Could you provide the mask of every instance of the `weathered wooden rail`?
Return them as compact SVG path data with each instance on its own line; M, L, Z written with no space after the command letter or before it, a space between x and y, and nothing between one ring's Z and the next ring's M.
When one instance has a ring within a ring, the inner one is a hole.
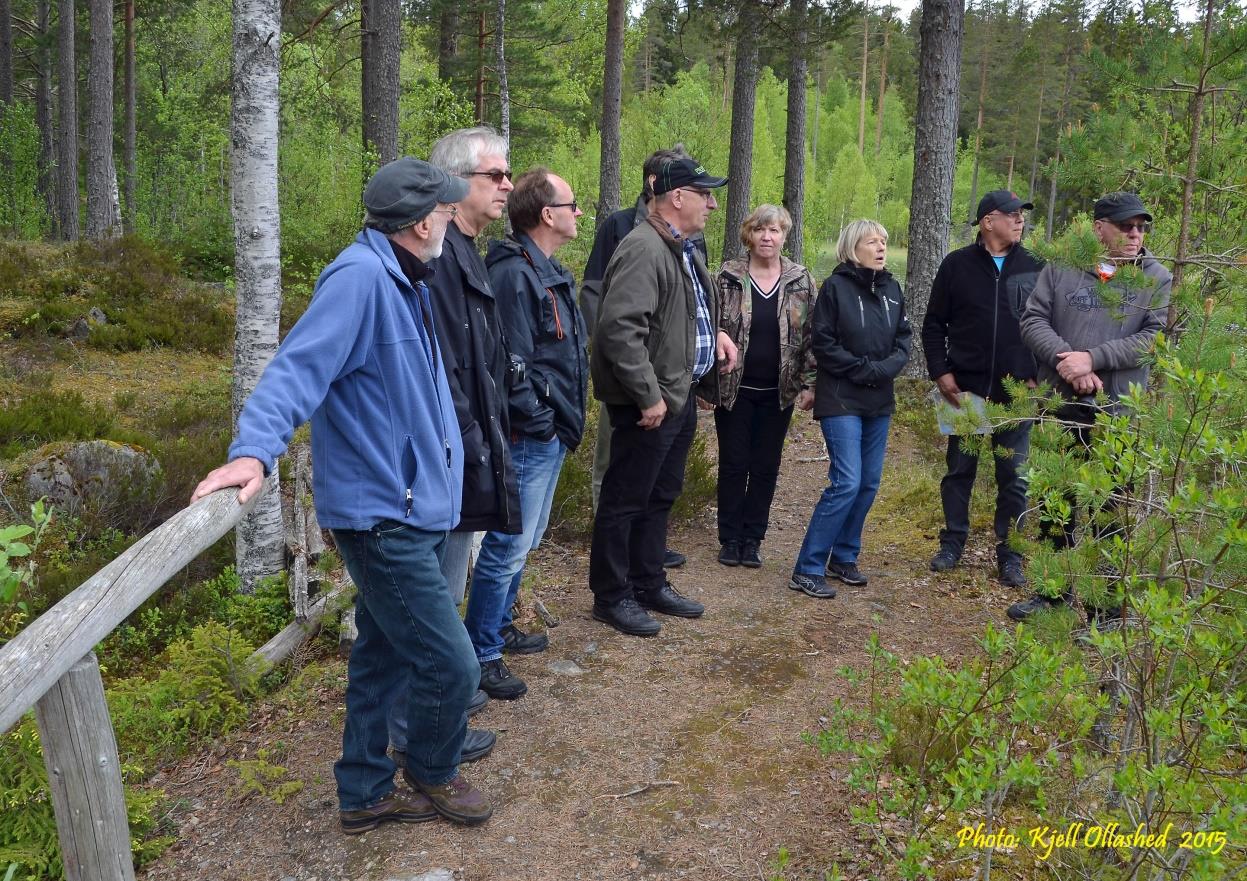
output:
M239 506L236 489L221 490L183 510L144 537L47 611L0 649L0 734L9 729L33 706L39 728L67 881L131 881L133 877L130 840L117 747L93 648L171 578L236 525L253 507L258 496ZM313 631L339 589L325 593L295 622L255 653L259 661L276 662Z

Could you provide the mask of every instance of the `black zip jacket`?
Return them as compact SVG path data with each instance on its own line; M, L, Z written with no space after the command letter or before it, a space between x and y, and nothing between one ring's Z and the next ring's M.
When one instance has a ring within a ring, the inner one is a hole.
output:
M1008 403L1008 395L1002 381L1006 375L1022 381L1037 377L1036 359L1022 341L1019 322L1043 265L1021 245L1015 245L1006 256L1000 272L988 251L978 242L947 254L935 276L921 334L930 379L952 372L959 388L999 403Z
M497 304L489 284L486 268L473 242L452 222L447 228L442 255L430 264L434 274L427 280L439 344L462 436L464 455L464 483L461 521L454 531L497 531L517 535L521 530L518 488L510 455L506 376L509 359Z
M511 354L526 362L525 376L512 384L508 401L512 437L523 435L544 442L556 437L572 451L582 440L588 388L587 332L576 303L574 277L557 260L544 254L526 234L517 233L511 238L492 242L485 259L491 286L496 295Z
M840 415L881 416L894 412L893 383L909 359L912 330L905 315L903 294L900 285L887 270L876 271L842 262L823 284L814 308L812 323L812 344L818 368L814 414L817 419Z

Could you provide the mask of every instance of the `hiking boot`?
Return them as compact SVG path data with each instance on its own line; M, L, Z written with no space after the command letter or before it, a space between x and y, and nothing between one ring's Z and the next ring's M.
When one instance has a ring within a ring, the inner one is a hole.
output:
M487 730L468 728L461 749L461 762L472 762L483 758L491 752L496 743L497 736L495 732ZM391 749L391 754L394 762L401 769L406 770L406 754L405 750Z
M665 582L661 587L647 591L635 590L638 604L645 609L673 616L687 618L698 618L704 614L705 608L703 604L685 597L677 591L670 582Z
M943 572L954 568L958 565L960 558L960 550L949 546L941 546L940 550L934 555L929 564L930 570L936 572Z
M821 576L812 576L793 572L789 584L790 589L797 590L811 597L823 599L836 598L837 592L835 588L827 584L825 578Z
M340 811L340 823L342 832L349 835L357 835L374 829L384 822L421 823L436 819L438 812L430 798L421 792L415 792L404 789L395 789L373 806L357 810Z
M404 770L404 776L409 784L427 797L436 813L452 821L466 825L475 825L485 822L492 815L493 809L485 795L471 786L460 773L447 783L436 786L431 786L420 783Z
M868 584L868 579L857 567L855 563L847 562L829 561L825 571L827 576L836 578L851 586L862 586Z
M549 642L548 635L544 633L537 633L527 634L514 625L509 625L501 630L504 645L502 649L504 653L515 654L535 654L544 651L548 646Z
M644 611L634 598L629 597L613 604L603 604L595 601L592 611L592 617L597 620L603 622L625 634L647 637L656 635L661 630L661 623Z
M484 708L488 703L490 698L485 692L478 689L469 701L466 711L468 716L472 716Z
M1070 596L1067 594L1060 598L1055 599L1038 594L1034 594L1028 599L1011 605L1006 612L1007 616L1014 621L1024 621L1036 612L1052 608L1069 603Z
M742 566L749 568L760 568L762 564L762 559L759 553L759 543L751 540L746 540L740 544L740 561Z
M480 662L480 690L484 691L491 698L501 700L514 700L523 696L528 688L522 679L511 673L502 659Z
M684 565L687 561L687 556L671 548L666 548L664 553L663 568L678 568Z
M741 547L738 541L730 540L722 543L720 552L717 559L720 564L731 567L735 567L741 564Z
M1008 557L998 561L998 579L1001 584L1008 587L1022 587L1026 585L1027 581L1021 559L1014 557Z
M1088 624L1095 625L1101 630L1111 629L1111 626L1119 626L1122 619L1121 608L1117 606L1102 608L1091 606L1084 603Z

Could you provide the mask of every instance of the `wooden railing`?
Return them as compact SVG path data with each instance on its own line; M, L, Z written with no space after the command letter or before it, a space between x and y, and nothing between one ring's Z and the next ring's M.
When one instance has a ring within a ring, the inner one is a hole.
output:
M259 494L240 507L236 489L220 490L183 510L138 541L0 648L0 733L6 732L34 705L47 770L67 881L133 881L131 846L116 742L93 648L170 579L235 526L252 509ZM255 653L259 661L274 662L314 631L330 601L340 593L341 588L324 592L298 619Z

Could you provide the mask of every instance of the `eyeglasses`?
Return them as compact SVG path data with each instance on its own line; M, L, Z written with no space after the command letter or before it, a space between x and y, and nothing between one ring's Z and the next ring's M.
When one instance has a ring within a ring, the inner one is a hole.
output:
M1128 233L1135 230L1145 234L1150 232L1152 228L1151 222L1144 221L1136 222L1121 222L1109 220L1108 222L1124 233Z
M457 206L452 204L445 208L435 208L429 213L445 213L449 214L452 220L457 214L459 210Z
M683 187L679 189L701 196L708 201L713 197L713 192L708 189L704 189L689 187Z
M1011 212L996 211L986 216L990 217L994 214L1016 221L1022 221L1025 217L1025 212L1021 210L1018 210Z
M568 207L575 213L578 209L578 203L574 200L567 203L551 203L545 207L553 208Z
M501 185L504 179L508 181L512 180L512 170L508 169L504 170L498 169L487 171L474 171L465 173L468 176L481 176L488 177L496 185Z

